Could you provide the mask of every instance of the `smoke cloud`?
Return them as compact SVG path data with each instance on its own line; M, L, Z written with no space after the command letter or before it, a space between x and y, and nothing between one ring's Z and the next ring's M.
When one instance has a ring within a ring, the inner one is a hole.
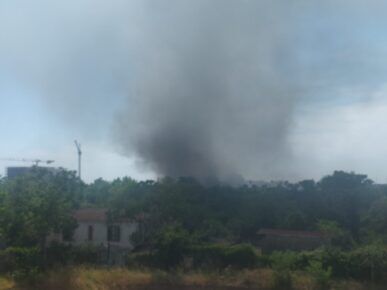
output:
M296 80L298 67L295 58L296 39L291 27L295 27L291 11L293 7L287 4L277 5L269 1L217 1L172 1L166 6L161 7L141 26L144 37L141 42L135 80L135 93L131 94L126 109L120 113L117 135L127 154L135 153L143 162L161 175L176 176L193 176L200 179L213 178L225 180L239 175L269 177L283 174L291 157L287 138L294 108L300 93Z

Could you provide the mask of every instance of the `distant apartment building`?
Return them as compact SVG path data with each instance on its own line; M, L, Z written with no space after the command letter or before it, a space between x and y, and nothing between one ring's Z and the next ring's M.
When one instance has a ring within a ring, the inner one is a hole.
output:
M15 178L19 176L25 175L31 172L32 168L33 167L7 167L6 170L6 174L8 178Z
M29 174L37 167L33 166L20 166L16 167L12 166L13 167L7 167L6 169L6 173L7 177L11 179L14 178L25 175ZM39 170L44 170L48 172L54 172L58 170L58 168L52 167L44 167L38 166Z

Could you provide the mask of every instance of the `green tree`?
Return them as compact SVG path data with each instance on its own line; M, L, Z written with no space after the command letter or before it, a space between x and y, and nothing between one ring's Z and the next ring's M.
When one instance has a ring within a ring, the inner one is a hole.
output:
M381 278L385 272L387 267L386 259L387 255L386 247L380 243L376 242L358 248L353 252L352 256L355 260L356 265L361 268L365 268L365 269L369 274L369 279L375 284L376 280Z
M341 228L336 221L322 220L320 220L317 226L318 230L325 234L326 238L329 239L329 245L335 247L337 247L341 249L347 249L351 248L354 244L354 243L351 236L349 232Z
M72 211L80 204L81 196L82 184L73 172L62 170L52 172L39 168L34 168L34 170L29 174L5 181L0 198L0 230L7 246L16 246L27 247L38 246L43 254L47 244L47 238L50 233L66 230L70 230L76 226L75 222L72 217Z
M387 197L383 197L373 202L373 203L369 209L364 215L362 221L362 229L367 241L380 240L387 242L387 235L386 231L387 227Z
M161 231L156 243L156 247L157 251L156 255L159 261L163 267L168 268L173 268L179 266L183 261L193 243L193 240L189 233L180 226L168 226Z

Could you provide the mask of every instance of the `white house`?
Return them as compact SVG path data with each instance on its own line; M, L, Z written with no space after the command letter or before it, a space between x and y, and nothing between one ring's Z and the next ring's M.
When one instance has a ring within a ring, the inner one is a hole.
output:
M74 216L77 221L78 226L75 230L72 239L73 245L92 244L98 246L102 245L106 247L111 246L128 249L132 249L131 236L137 229L137 223L128 219L120 220L110 223L108 222L107 211L106 209L100 209L86 208L75 211Z
M133 249L133 245L131 241L131 236L137 229L138 223L132 220L127 219L123 219L112 222L108 221L107 209L85 208L76 211L73 216L77 220L78 225L74 232L72 237L67 238L59 235L49 237L49 241L55 241L67 243L77 246L86 245L100 246L103 251L107 252L107 262L114 264L122 264L124 260L124 256Z

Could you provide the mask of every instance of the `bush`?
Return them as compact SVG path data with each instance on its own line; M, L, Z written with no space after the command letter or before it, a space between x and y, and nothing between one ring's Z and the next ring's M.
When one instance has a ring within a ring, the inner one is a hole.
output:
M303 264L304 264L304 258L303 254L289 251L284 251L286 252L273 252L270 256L270 262L273 269L282 270L286 270L290 271L298 269L301 269Z
M225 249L225 264L222 266L231 266L241 268L253 267L257 264L258 258L254 248L250 245L246 244L240 244L242 245L237 245L229 247Z
M377 244L370 244L356 249L352 251L348 254L348 263L350 266L350 273L353 278L362 279L368 280L374 282L382 280L384 277L384 275L387 271L387 250L385 246Z
M273 283L275 289L293 289L292 281L291 272L292 271L298 268L302 257L300 254L293 252L287 251L285 252L274 252L270 257L271 264L273 271Z
M31 282L35 280L42 269L42 256L39 250L35 247L31 248L17 247L11 247L0 252L1 270L2 272L6 272L11 274L15 280L22 281L27 280Z
M223 269L227 267L242 268L254 267L259 264L268 264L256 254L255 249L251 245L245 244L231 246L223 245L206 244L192 245L175 240L176 236L174 238L169 240L169 243L164 243L162 247L158 249L153 253L146 253L130 254L126 263L130 266L136 266L157 267L170 269L182 266L186 269L198 268Z
M47 261L46 259L47 264L51 267L56 265L60 265L62 266L66 265L70 263L72 259L72 246L60 243L54 242L56 243L51 243L51 244L47 249L46 251L47 255Z
M126 266L134 268L139 267L151 267L149 268L158 267L160 264L156 255L151 253L145 252L146 253L141 253L129 254L126 261Z
M273 283L274 289L283 290L289 290L293 289L293 286L292 279L290 271L286 270L274 270L273 275Z
M102 246L86 245L82 246L71 247L70 250L70 255L69 260L70 258L71 263L78 265L89 264L100 264L106 262L107 262L107 250Z
M319 261L312 261L308 267L306 269L308 273L312 275L315 281L318 288L323 290L325 289L329 289L330 280L332 275L332 269L333 268L329 267L326 269L323 268L323 264Z
M190 254L191 254L193 261L193 266L196 268L210 267L211 268L225 268L230 266L237 268L243 268L252 267L258 264L259 259L254 249L251 245L245 244L240 245L231 246L223 245L202 245L191 248Z
M226 253L226 246L220 245L198 245L200 246L195 246L191 248L190 254L192 255L193 261L193 268L223 268L226 263L225 259Z
M308 253L308 266L314 261L320 261L325 269L332 268L332 276L339 278L347 278L352 276L351 273L353 272L351 263L349 257L349 252L345 252L337 248L327 247L329 248L322 248L312 252Z
M351 251L345 251L335 248L325 248L311 252L308 256L309 263L316 260L322 263L323 268L327 269L332 268L332 276L339 278L351 278L361 280L366 280L374 282L381 281L384 277L384 275L387 271L387 250L385 246L381 245L372 245L372 244L357 248Z
M187 231L180 227L166 227L160 234L157 240L156 245L156 257L159 262L161 267L168 269L175 268L181 264L185 256L189 254L191 246L193 243L189 234Z
M339 278L351 278L359 280L367 280L373 282L382 281L385 277L387 270L387 250L386 246L377 244L369 244L350 251L344 251L334 247L326 247L310 252L299 253L283 252L272 253L269 257L273 269L287 270L291 271L296 270L305 270L311 273L317 279L328 280L332 277ZM329 276L329 279L322 277L325 275Z

